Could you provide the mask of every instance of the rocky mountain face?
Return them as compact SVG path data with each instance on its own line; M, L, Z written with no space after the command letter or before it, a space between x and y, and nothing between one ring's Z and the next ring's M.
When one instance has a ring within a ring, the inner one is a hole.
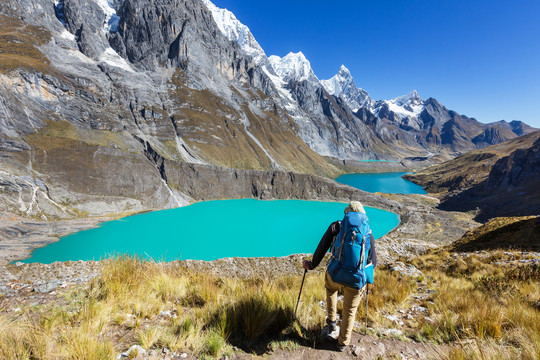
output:
M329 80L320 80L322 84L329 94L340 99L365 123L369 124L379 138L386 144L391 143L398 144L404 150L416 149L416 153L445 154L450 154L454 156L471 150L497 144L537 130L519 121L513 121L509 123L502 121L490 124L483 124L473 119L449 110L432 97L424 101L415 90L408 94L389 100L374 101L364 89L357 88L348 69L342 65L338 73Z
M528 132L529 128L518 124L487 126L448 110L433 99L423 100L415 93L388 101L373 101L365 91L357 88L345 67L329 82L320 81L313 72L308 60L300 53L268 58L247 27L238 21L231 12L215 7L209 0L84 0L5 0L0 10L0 187L3 208L25 216L65 218L178 206L193 200L180 184L190 182L189 173L174 170L186 164L206 165L217 178L223 167L261 172L286 171L331 176L339 172L335 160L330 161L324 156L346 160L401 158L439 153L450 155ZM207 198L218 198L223 189L208 188Z
M336 172L335 168L305 144L296 133L297 126L273 98L265 94L275 92L274 85L249 55L245 54L237 43L229 41L220 31L206 6L197 0L184 2L131 0L113 3L71 0L62 1L55 5L51 0L34 1L10 1L2 9L0 32L3 39L0 57L0 140L2 168L0 178L4 207L28 216L70 217L176 206L187 203L191 199L169 184L167 161L260 170L281 170L328 175Z
M442 192L443 198L441 205L442 209L463 211L478 210L478 219L483 220L498 216L515 216L536 215L540 213L540 194L537 190L540 186L540 130L519 138L483 149L470 152L445 163L429 168L414 175L407 175L408 179L427 187L429 192Z

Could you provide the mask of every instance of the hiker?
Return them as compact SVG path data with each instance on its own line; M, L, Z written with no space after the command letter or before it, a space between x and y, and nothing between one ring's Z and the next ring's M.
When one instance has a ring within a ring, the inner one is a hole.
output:
M323 335L327 338L334 340L337 338L336 349L343 352L350 341L356 312L366 288L366 279L361 277L353 270L344 270L340 263L346 262L345 256L354 257L346 247L342 245L339 252L342 236L356 238L356 232L350 232L351 226L357 225L364 238L368 238L367 264L372 263L374 267L377 261L373 236L370 229L363 205L357 201L351 201L344 211L345 215L344 220L331 223L318 245L311 261L303 260L303 267L307 270L312 270L318 266L328 250L332 247L332 256L325 275L325 282L327 301L327 314L326 325L323 330ZM339 288L343 288L343 308L341 329L337 325L337 294ZM349 234L340 234L340 229ZM336 239L340 240L338 245ZM360 260L356 260L357 265Z

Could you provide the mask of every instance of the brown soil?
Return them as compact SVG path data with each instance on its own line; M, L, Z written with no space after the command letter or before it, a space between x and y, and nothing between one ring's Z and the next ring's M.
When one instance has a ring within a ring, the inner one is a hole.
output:
M333 360L344 359L429 359L442 358L449 348L448 346L414 342L395 339L383 338L383 339L368 335L361 335L354 332L351 343L343 352L334 351L332 343L324 343L316 345L315 348L302 346L293 351L279 350L269 354L270 358L281 360L303 359L307 360L316 359L331 359Z

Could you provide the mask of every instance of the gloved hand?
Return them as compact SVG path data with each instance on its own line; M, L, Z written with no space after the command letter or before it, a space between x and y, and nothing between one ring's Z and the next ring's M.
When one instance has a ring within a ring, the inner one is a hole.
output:
M312 270L312 266L311 261L305 260L304 259L302 265L304 269L308 270Z

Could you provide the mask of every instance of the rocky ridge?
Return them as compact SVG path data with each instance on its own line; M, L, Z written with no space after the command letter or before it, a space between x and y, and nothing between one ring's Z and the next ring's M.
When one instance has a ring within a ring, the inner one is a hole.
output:
M484 220L499 216L515 216L536 215L540 213L540 200L537 189L540 184L538 180L540 165L540 132L535 132L507 142L471 152L439 165L431 167L413 175L407 175L406 178L423 186L430 192L439 192L442 199L441 208L445 209L462 211L477 210L477 219Z

